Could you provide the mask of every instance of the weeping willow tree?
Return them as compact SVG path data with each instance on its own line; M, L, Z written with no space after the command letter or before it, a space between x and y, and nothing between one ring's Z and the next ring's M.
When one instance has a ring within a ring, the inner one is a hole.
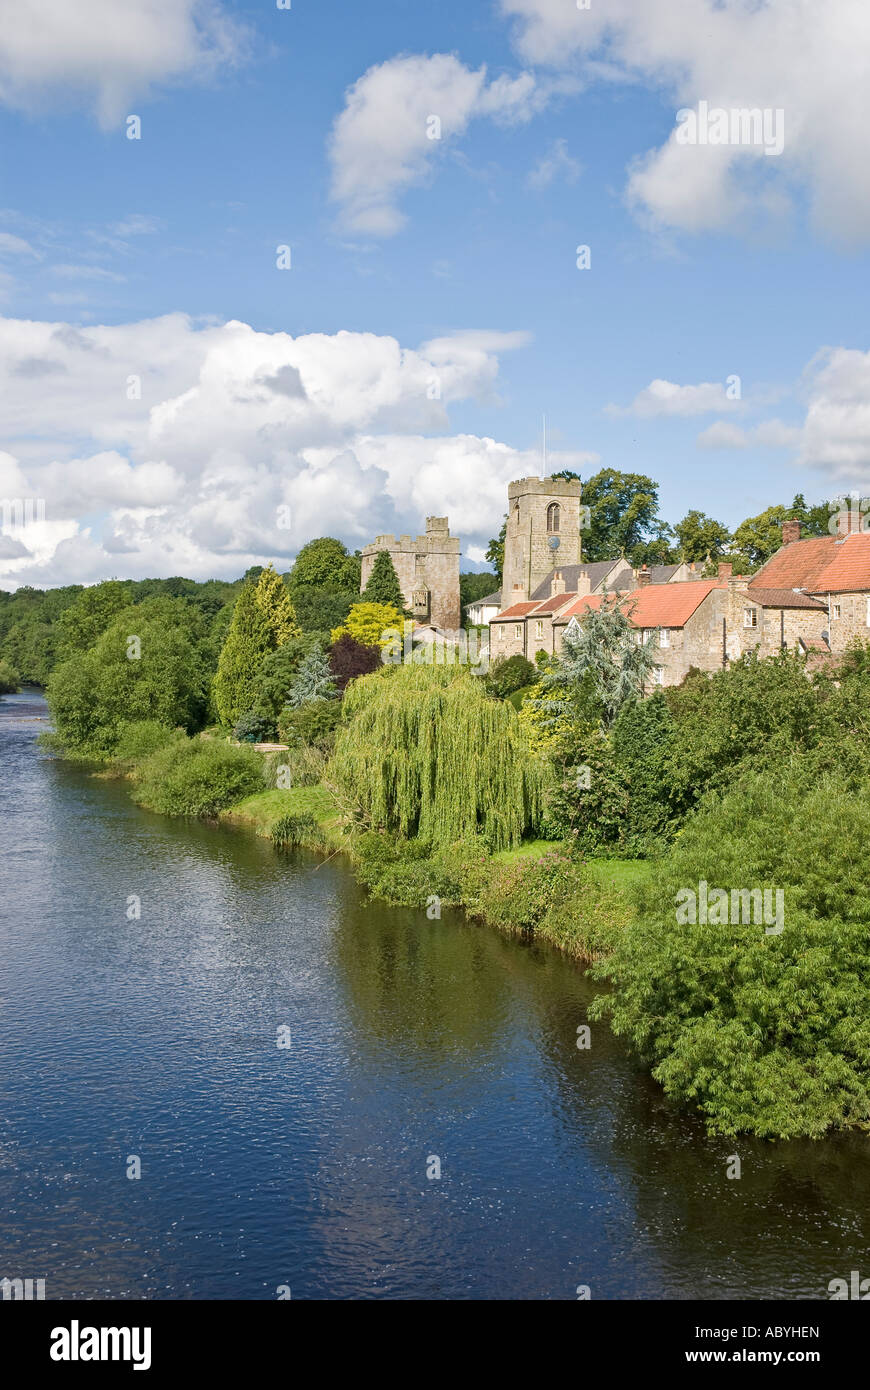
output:
M345 727L341 730L330 767L331 777L372 826L443 845L473 834L481 834L494 851L517 845L525 830L536 823L540 812L542 765L531 752L512 705L488 698L479 679L456 668L410 664L388 668L352 682L344 699Z

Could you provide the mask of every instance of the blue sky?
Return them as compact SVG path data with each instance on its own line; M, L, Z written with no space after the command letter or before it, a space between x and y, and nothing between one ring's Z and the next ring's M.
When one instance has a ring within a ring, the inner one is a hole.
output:
M507 481L535 468L544 411L554 458L587 474L603 466L647 473L659 481L663 514L673 522L695 506L730 524L801 491L812 501L870 482L866 284L870 209L866 84L850 58L870 37L867 7L841 0L820 42L816 8L803 0L713 4L708 0L616 0L584 15L564 0L362 5L294 0L290 11L257 4L152 0L154 29L131 33L113 26L106 0L81 0L72 47L61 0L21 0L0 47L0 366L3 382L0 495L46 497L48 522L0 543L0 584L87 582L110 573L239 573L249 562L288 558L312 534L334 533L357 545L376 530L421 529L426 510L449 512L471 565L499 523ZM675 149L675 111L701 101L784 109L787 147L770 160L757 150ZM430 407L416 399L429 375L389 361L374 369L371 338L395 340L402 350L436 342L455 383ZM300 372L308 410L282 415L259 398L284 361ZM143 395L119 408L112 395L136 371ZM293 506L293 528L275 528L280 503ZM443 120L441 140L424 138L429 113ZM291 246L292 270L276 270L276 247ZM220 337L227 320L249 325L251 335ZM142 139L125 138L128 114L141 116ZM738 374L742 399L728 401L723 383ZM591 269L576 268L577 245L591 247ZM338 333L357 335L347 358Z

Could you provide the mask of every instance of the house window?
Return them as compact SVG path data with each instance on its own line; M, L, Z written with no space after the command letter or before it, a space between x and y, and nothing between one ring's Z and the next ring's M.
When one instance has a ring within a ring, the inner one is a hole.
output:
M832 618L836 620L841 618L841 604L833 604L832 609Z
M867 611L866 622L869 627L870 625L870 596L868 596L867 601Z
M543 620L537 620L535 626L535 635L536 639L543 638L544 633L543 628Z
M659 644L660 648L668 648L670 645L670 629L666 628L662 628L659 632Z
M757 620L758 616L756 608L744 607L744 628L751 629L757 628Z
M523 636L523 624L516 624L514 630L515 639L521 640Z
M547 533L558 533L560 529L560 507L558 503L552 502L547 509Z
M659 686L663 685L664 677L664 668L660 666L655 666L653 672L655 685Z

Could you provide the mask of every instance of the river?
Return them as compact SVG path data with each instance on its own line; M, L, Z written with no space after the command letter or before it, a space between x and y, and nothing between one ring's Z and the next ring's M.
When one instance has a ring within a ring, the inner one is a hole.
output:
M36 744L47 710L35 691L0 700L0 828L4 862L0 953L0 1278L46 1278L46 1298L275 1299L282 1286L295 1299L574 1299L583 1284L594 1299L825 1299L831 1278L870 1273L868 1219L869 1140L856 1134L791 1144L708 1140L701 1125L672 1106L601 1023L593 1026L590 1050L575 1046L593 991L580 969L554 951L512 940L446 911L441 921L366 900L343 859L283 854L243 831L168 820L135 807L124 787L47 756ZM732 1153L742 1160L739 1181L725 1176Z

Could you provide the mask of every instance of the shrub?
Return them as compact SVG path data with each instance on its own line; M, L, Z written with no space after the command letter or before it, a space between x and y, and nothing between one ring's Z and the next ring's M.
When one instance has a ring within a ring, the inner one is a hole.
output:
M317 839L319 828L316 818L310 813L284 815L272 828L271 838L276 847L283 849L294 848Z
M734 1135L745 1130L766 1138L817 1137L832 1127L870 1122L870 963L865 865L870 826L867 781L856 789L840 771L811 780L799 760L783 770L746 773L723 797L710 796L683 830L673 852L639 893L635 920L594 973L613 982L614 991L593 1005L596 1016L610 1014L615 1032L630 1039L669 1095L702 1113L712 1133ZM677 924L676 907L680 890L697 890L701 881L729 892L733 889L783 889L785 909L782 933L769 934L758 922Z
M308 702L296 708L286 708L282 710L278 725L280 740L292 746L303 745L314 745L329 749L334 741L334 735L341 716L341 703L334 699L323 699Z
M499 659L492 666L486 680L486 685L489 692L498 698L505 699L521 689L534 683L536 676L536 667L522 655L516 655L507 659Z
M185 743L185 736L182 730L174 730L156 720L141 720L122 723L119 727L117 740L112 760L120 769L127 770L134 768L157 751L172 743Z
M383 664L380 648L363 644L348 633L344 633L338 640L334 641L330 650L330 668L338 689L343 692L351 680L379 670Z
M264 788L263 765L260 756L252 749L209 740L187 739L175 741L156 751L140 765L133 796L141 805L168 815L214 818L221 810Z
M274 726L267 716L255 710L251 710L239 719L233 729L233 737L240 742L253 744L270 741L274 734Z
M0 660L0 694L4 694L17 693L20 688L20 680L17 672L7 660Z

